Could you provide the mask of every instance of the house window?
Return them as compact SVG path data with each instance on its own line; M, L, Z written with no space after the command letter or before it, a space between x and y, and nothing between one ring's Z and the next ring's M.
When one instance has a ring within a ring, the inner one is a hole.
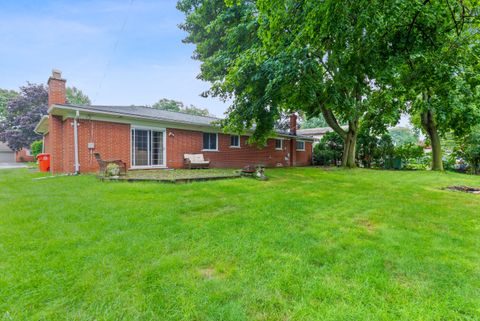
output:
M238 135L231 135L230 138L231 142L230 143L230 147L234 147L239 148L240 146L240 136Z
M299 151L305 151L305 142L303 141L297 141L296 144L296 150Z
M218 135L215 133L203 133L203 150L217 151L218 149Z
M275 139L275 149L278 150L282 150L283 148L283 140L281 139Z
M135 128L131 130L132 136L132 166L161 166L165 165L164 160L164 141L165 135L163 131L159 131L143 129L137 129Z

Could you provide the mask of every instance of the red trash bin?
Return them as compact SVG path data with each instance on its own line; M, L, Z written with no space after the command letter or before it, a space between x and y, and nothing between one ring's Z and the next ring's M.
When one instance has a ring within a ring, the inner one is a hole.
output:
M39 164L39 170L42 172L49 172L50 170L50 154L42 153L37 155L37 159Z

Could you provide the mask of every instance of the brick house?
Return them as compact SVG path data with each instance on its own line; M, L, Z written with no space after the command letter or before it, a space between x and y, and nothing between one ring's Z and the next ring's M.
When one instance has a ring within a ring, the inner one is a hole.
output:
M31 153L30 149L24 148L23 148L20 150L15 152L15 156L16 162L34 162L35 160L32 154Z
M93 153L99 152L104 159L122 159L129 169L172 168L184 168L183 154L201 153L210 163L210 167L225 167L240 168L246 165L262 164L269 167L284 166L306 166L312 163L312 137L296 136L296 116L292 115L290 122L292 130L288 133L280 133L268 140L267 146L260 148L247 143L248 133L244 135L227 134L216 124L217 118L199 116L135 106L122 107L116 106L81 106L66 103L66 80L61 78L61 72L54 70L48 81L49 99L48 115L43 117L34 130L43 135L45 152L51 154L51 172L56 173L95 172L99 169Z

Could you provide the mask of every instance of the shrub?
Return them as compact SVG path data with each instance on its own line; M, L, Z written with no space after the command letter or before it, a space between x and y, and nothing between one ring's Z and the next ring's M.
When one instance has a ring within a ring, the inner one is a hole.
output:
M320 141L314 148L314 163L317 165L327 166L328 165L335 165L342 159L343 151L343 141L341 137L337 133L333 132L329 132L324 135Z
M357 158L361 165L368 168L373 166L382 167L386 167L390 162L393 157L394 145L393 145L391 136L387 133L380 136L373 134L368 127L360 129L357 141Z
M37 140L33 142L32 143L30 147L31 151L31 152L35 160L38 154L42 153L43 147L43 141L41 140Z
M113 163L111 163L107 165L106 170L106 176L111 177L115 177L120 175L120 168L117 164Z
M408 143L403 145L396 147L394 152L395 156L400 158L405 162L407 162L412 159L417 159L423 156L424 152L422 147L412 143Z
M469 135L461 140L458 145L454 152L455 156L466 162L467 162L466 166L471 173L476 174L480 173L480 128L474 131Z
M331 165L336 163L335 156L335 152L331 150L325 149L321 149L319 148L319 144L317 144L314 149L314 163L317 165L326 166Z

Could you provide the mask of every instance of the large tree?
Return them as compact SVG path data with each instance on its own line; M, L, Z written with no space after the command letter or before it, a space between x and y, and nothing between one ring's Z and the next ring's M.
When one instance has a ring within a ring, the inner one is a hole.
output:
M432 170L443 170L441 139L442 135L452 132L459 137L468 134L473 126L480 121L479 92L480 80L478 76L479 72L480 43L479 32L479 9L477 0L446 0L440 1L417 0L413 1L397 1L397 13L390 17L392 29L385 42L388 46L387 50L399 78L398 86L404 90L403 97L407 111L428 136L432 147Z
M240 131L255 125L255 132L251 139L264 143L282 113L301 110L309 117L322 115L326 121L344 140L343 166L355 167L355 146L360 121L370 113L369 120L379 116L382 120L371 124L394 122L398 117L393 99L385 95L387 87L374 80L382 74L382 62L378 47L380 36L378 30L382 25L384 12L381 1L337 1L331 0L320 2L312 0L297 1L287 0L230 1L227 5L224 1L205 1L181 0L178 6L186 15L186 21L182 26L189 34L185 41L196 44L195 58L202 61L200 78L212 82L212 87L208 94L234 99L228 111L227 126ZM382 102L382 112L378 112L377 105L373 101ZM348 129L344 130L339 123L347 123Z
M159 101L152 105L152 108L170 111L187 113L192 115L205 116L211 116L208 109L204 109L191 105L186 105L179 101L164 98L159 100Z
M0 140L7 143L9 147L15 150L19 150L25 147L28 148L33 141L42 138L33 131L35 127L43 115L47 114L48 98L48 92L46 86L39 84L26 83L28 84L20 88L19 95L8 101L7 106L6 114L4 119L0 121Z

